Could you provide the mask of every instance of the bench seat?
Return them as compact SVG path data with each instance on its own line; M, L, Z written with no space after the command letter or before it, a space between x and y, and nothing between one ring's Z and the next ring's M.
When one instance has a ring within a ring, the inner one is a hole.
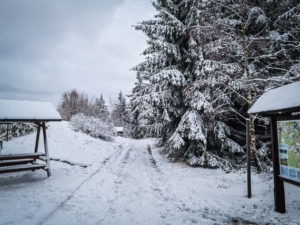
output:
M17 172L31 170L41 169L45 169L45 170L47 169L47 165L45 164L39 164L35 163L35 164L22 165L12 166L0 167L0 174L4 173Z
M0 155L0 161L8 160L25 159L36 159L40 157L41 156L45 156L45 153L28 153L24 154L16 154L4 155Z
M36 160L33 159L21 159L17 160L10 160L0 161L0 167L8 166L19 165L25 164L32 163Z

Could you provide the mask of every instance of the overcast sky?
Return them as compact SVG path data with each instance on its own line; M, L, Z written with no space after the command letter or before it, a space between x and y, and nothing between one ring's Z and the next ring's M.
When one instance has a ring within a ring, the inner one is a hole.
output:
M75 88L86 93L90 96L100 96L100 92L107 99L111 96L115 99L121 90L124 94L130 94L136 80L135 72L129 70L143 61L144 57L140 55L146 47L146 36L140 31L136 31L132 26L144 20L153 18L155 11L150 0L90 0L86 1L80 0L0 0L0 98L9 99L51 101L54 105L58 104L62 92Z

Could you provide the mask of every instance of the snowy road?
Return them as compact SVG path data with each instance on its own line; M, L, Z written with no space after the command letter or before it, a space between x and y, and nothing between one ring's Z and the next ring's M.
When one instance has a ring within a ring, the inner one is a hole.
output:
M52 176L47 178L44 171L28 172L0 175L0 225L39 224L43 225L96 224L170 224L174 225L189 224L299 224L300 200L299 201L300 190L291 185L286 185L287 214L278 214L273 211L273 197L271 176L267 174L253 176L253 199L244 198L246 194L245 173L235 173L227 174L220 170L207 170L200 168L191 168L183 164L178 163L174 164L169 162L159 153L159 149L155 147L153 140L134 140L117 137L114 143L105 142L71 130L67 123L51 125L49 132L50 157L61 161L51 160ZM35 136L31 135L5 143L5 151L31 151ZM71 165L63 162L70 161Z
M57 224L57 221L66 221L70 224L124 224L125 220L129 224L159 224L160 219L165 216L162 210L164 201L155 182L159 174L147 149L147 141L133 141L123 144L111 157L104 161L103 166L80 187L68 201L64 202L58 210L50 216L44 224Z
M120 146L118 150L113 155L103 162L103 165L85 181L80 186L69 198L62 202L60 206L48 215L40 224L107 224L172 224L195 223L201 222L207 224L211 224L216 223L220 216L211 215L207 212L195 211L185 208L185 205L180 197L176 195L174 188L168 185L167 178L158 167L151 151L149 140L142 140L128 142Z

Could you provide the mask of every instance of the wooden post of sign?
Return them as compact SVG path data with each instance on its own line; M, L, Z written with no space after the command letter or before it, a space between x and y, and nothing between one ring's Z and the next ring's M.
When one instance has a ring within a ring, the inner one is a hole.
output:
M252 195L251 190L251 156L250 151L251 153L250 142L250 120L248 119L246 119L246 144L247 162L247 186L248 198L251 198Z
M271 127L272 147L273 168L274 184L274 190L275 210L276 212L285 213L286 211L285 203L285 199L284 182L283 181L279 179L280 171L280 161L279 157L278 140L277 127L277 123L275 117L271 117Z

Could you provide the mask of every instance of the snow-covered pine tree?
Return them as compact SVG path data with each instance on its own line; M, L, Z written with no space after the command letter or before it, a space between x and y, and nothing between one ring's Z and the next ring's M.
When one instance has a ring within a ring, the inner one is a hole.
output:
M113 122L115 127L123 127L123 133L125 137L138 137L138 136L134 130L135 128L134 124L135 122L135 118L130 116L131 112L131 103L127 104L126 101L125 97L123 96L122 92L120 92L117 100L113 107L114 107L112 113Z
M147 57L146 61L134 68L137 72L139 82L133 91L132 99L133 111L139 132L143 135L159 137L169 153L178 157L188 155L190 164L196 164L213 166L222 164L229 168L228 158L232 163L237 153L242 153L245 142L245 121L248 109L256 99L268 89L299 79L299 15L299 7L295 1L198 0L181 1L156 1L154 5L158 12L157 19L143 22L135 28L141 30L149 37L149 47L144 53ZM267 151L265 139L267 135L265 127L268 121L251 117L252 146L254 157L258 170L262 169L259 158L265 158ZM273 3L276 7L277 15L273 16L270 8ZM286 24L290 25L289 29L283 30Z
M244 106L249 102L247 98L252 96L247 90L247 84L237 91L232 87L232 83L241 78L244 79L245 70L245 50L243 47L245 43L242 35L242 28L243 14L248 9L245 4L241 5L237 4L233 1L222 0L218 1L207 0L209 1L199 1L199 26L195 27L195 39L198 49L198 59L194 66L194 70L197 77L189 89L193 92L188 91L189 96L194 93L195 97L190 99L190 103L198 108L201 114L208 121L208 136L209 140L208 148L218 150L222 151L213 151L224 159L231 155L231 161L236 158L236 155L244 152L242 148L245 138L241 138L236 136L246 133L239 131L245 127L240 127L236 130L236 125L231 121L237 121L237 125L240 126L240 122L242 113L237 111L243 107L236 107L241 101ZM246 115L247 108L243 111ZM256 157L258 165L260 163ZM239 138L242 142L238 143Z
M145 106L147 102L143 102L141 105L139 100L143 95L147 91L149 84L143 81L138 71L137 76L137 81L130 97L130 106L131 106L129 114L130 116L130 122L133 128L133 137L136 138L141 138L146 136L146 130L145 128L147 123L147 119L149 119L154 114L152 110L152 105L148 104L149 107Z
M122 92L120 92L118 98L118 99L114 106L112 113L112 117L114 125L114 126L118 127L122 127L124 126L124 122L126 115L126 100L124 96L123 97Z
M187 109L177 129L170 140L173 152L184 146L186 156L188 156L188 161L190 165L197 165L213 167L222 167L227 170L232 168L231 163L227 162L228 155L244 154L242 147L230 138L231 130L224 122L228 120L228 110L233 103L230 98L226 95L223 84L224 80L219 76L217 67L221 65L215 65L213 61L205 59L206 49L213 39L210 32L211 27L205 20L208 15L206 11L206 7L202 7L202 1L190 1L186 22L189 32L189 39L187 43L187 68L184 73L187 80L186 85L183 91L184 103ZM234 64L228 65L227 70L238 69ZM213 16L209 14L209 19ZM221 155L223 159L218 156Z
M191 159L199 158L202 154L204 157L204 164L212 167L219 166L215 158L206 152L207 140L206 130L210 124L206 121L209 117L200 116L199 111L204 110L199 104L205 105L205 99L201 92L200 103L195 101L196 96L192 92L193 87L191 85L197 78L197 72L194 65L198 59L198 46L194 39L195 35L195 30L199 25L199 16L198 7L199 1L193 0L185 1L156 1L154 5L158 12L157 19L143 22L135 28L143 31L149 38L149 48L143 52L147 56L147 60L133 69L137 71L138 81L132 95L133 114L137 125L137 129L140 134L144 136L158 137L168 152L170 157L180 158L185 155ZM210 109L205 109L208 113ZM224 132L224 138L227 137Z
M99 115L98 117L104 121L107 121L109 119L110 115L109 111L108 110L108 106L107 108L106 103L104 99L103 98L102 94L101 93L100 98L97 98L96 101L96 105L99 110Z
M127 103L129 104L126 103L126 106L124 116L124 122L123 131L124 137L135 138L139 138L136 134L135 130L135 126L132 115L131 108L132 110L131 102Z
M221 0L200 1L200 14L199 18L201 25L198 34L195 39L199 46L199 59L198 63L199 78L195 83L196 87L200 84L205 87L200 92L204 94L209 86L221 93L220 98L226 95L232 103L224 115L226 123L230 129L233 139L243 146L245 142L244 131L244 121L243 117L247 117L247 110L258 97L265 92L266 89L276 87L291 81L290 76L287 80L286 72L296 68L299 61L299 44L297 47L297 39L293 38L298 35L290 35L284 32L280 35L273 15L265 9L271 8L268 4L276 1L247 1L239 0L235 1ZM258 123L254 127L254 117L250 114L251 124L251 136L252 148L256 165L259 171L262 166L258 156L265 158L267 152L265 142L262 138L266 138L266 130ZM282 1L277 6L295 12L297 8L294 1ZM299 22L296 26L294 21L293 28L296 28L299 36ZM290 38L284 38L286 35L291 37L292 41L286 41ZM295 71L293 79L298 79ZM282 18L282 15L276 15L275 18ZM219 143L216 139L213 143ZM256 147L260 148L257 153ZM293 13L294 20L297 19ZM224 105L228 107L229 103Z
M138 85L133 91L131 100L133 109L133 113L136 117L138 124L137 130L144 136L158 137L163 145L174 131L179 123L181 117L185 111L183 103L182 91L185 84L185 78L183 74L186 68L185 46L187 37L186 28L183 21L186 16L181 14L180 7L181 1L157 0L152 4L158 12L156 19L145 21L134 27L145 33L149 38L148 43L149 47L142 53L147 56L146 61L133 68L137 73L139 81Z

